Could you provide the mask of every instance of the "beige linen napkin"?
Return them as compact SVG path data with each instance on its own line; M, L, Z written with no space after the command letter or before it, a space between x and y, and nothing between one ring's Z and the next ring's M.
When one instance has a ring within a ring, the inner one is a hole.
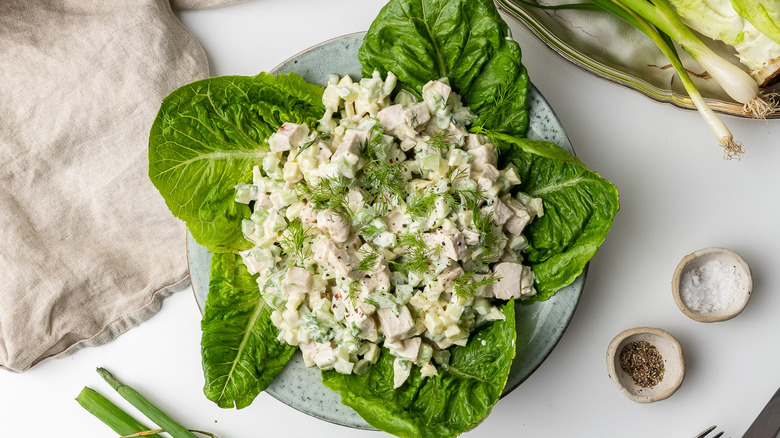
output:
M148 133L163 97L181 85L208 76L207 58L199 44L173 14L168 0L3 0L0 5L0 224L0 367L20 373L44 359L68 354L83 347L103 344L158 312L164 298L189 286L183 224L171 215L148 178ZM223 5L226 0L179 0L178 7Z

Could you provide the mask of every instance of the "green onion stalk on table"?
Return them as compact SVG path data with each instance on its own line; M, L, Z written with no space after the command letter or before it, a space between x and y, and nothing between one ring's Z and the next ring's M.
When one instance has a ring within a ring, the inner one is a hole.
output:
M97 372L115 391L159 428L155 429L149 427L137 420L94 389L85 387L76 398L77 402L85 409L108 426L123 438L137 437L162 438L158 433L167 433L174 438L196 438L196 434L213 438L218 438L217 436L208 432L190 430L178 423L139 392L132 387L122 382L104 368L98 368Z

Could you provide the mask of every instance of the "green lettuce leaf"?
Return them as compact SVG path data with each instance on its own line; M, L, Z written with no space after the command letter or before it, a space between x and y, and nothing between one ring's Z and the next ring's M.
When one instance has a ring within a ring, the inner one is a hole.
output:
M202 334L201 346L202 362L205 379L204 394L222 408L242 408L248 406L260 392L264 390L284 368L297 349L277 340L278 331L269 318L272 310L262 298L255 276L249 275L239 255L230 253L216 253L212 254L209 289L201 324Z
M213 252L228 252L246 249L252 245L241 235L241 220L252 214L248 206L234 202L236 183L251 181L251 168L261 163L258 152L268 150L266 139L285 122L307 123L311 126L320 118L324 110L321 100L323 88L307 83L296 74L273 76L265 72L253 77L236 76L216 77L195 82L177 89L164 99L150 133L149 156L149 177L174 215L184 221L197 242Z
M524 233L530 244L525 253L526 259L531 265L535 276L537 293L533 300L546 300L581 274L586 264L596 253L611 227L619 207L618 192L614 185L586 167L581 161L562 148L552 143L508 136L499 134L489 134L490 138L499 146L501 165L512 164L518 171L521 182L518 189L532 196L543 199L544 216L534 219Z
M762 33L780 45L780 1L774 0L731 0L732 5L739 15L746 19Z
M508 27L498 13L492 0L391 0L381 11L368 30L358 54L363 76L370 76L375 69L384 75L391 70L398 78L398 86L421 99L421 89L428 81L447 77L454 91L461 95L464 103L479 116L474 125L495 131L517 136L524 136L528 126L527 98L528 80L526 69L522 64L520 46L508 37Z
M400 437L429 438L453 437L476 426L487 417L503 391L515 352L515 327L514 304L511 300L501 308L506 320L492 323L476 332L465 347L454 347L450 349L452 355L449 367L439 367L438 375L424 379L416 366L406 383L398 389L393 389L393 356L384 348L379 360L364 375L343 375L331 370L322 372L323 384L340 393L342 403L352 408L373 427Z

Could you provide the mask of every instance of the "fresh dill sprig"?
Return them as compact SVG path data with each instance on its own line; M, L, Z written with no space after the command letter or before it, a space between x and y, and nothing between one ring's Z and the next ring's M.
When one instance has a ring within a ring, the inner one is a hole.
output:
M401 257L401 261L396 261L388 262L406 271L421 274L426 272L430 265L431 258L436 255L439 249L433 250L423 241L422 236L409 233L404 233L398 236L398 244L406 250L406 254Z
M472 212L472 220L475 227L480 236L480 240L478 246L484 249L474 261L482 265L489 263L499 256L502 249L502 244L505 239L497 234L493 222L493 212L484 213L481 209L481 203L487 199L477 191L473 190L459 190L458 192L464 206Z
M382 228L375 225L371 222L366 223L358 226L357 228L359 233L363 236L364 240L373 240L381 231L382 233Z
M384 132L383 128L380 129L375 127L380 125L377 125L368 131L366 140L360 142L358 149L359 154L364 157L370 159L378 157L383 150L381 148Z
M458 167L451 167L448 171L446 176L452 186L456 185L457 181L463 179L467 179L466 172L466 168Z
M473 296L477 293L478 288L489 285L499 280L501 278L491 275L480 280L472 281L472 280L477 271L469 271L453 281L455 293L462 298L467 298Z
M363 169L362 182L367 191L366 198L367 203L372 205L379 215L385 215L391 208L392 204L402 197L406 186L402 169L400 163L389 163L374 161Z
M351 280L348 284L346 291L342 291L346 294L345 298L350 301L350 302L354 307L361 289L361 282L357 280Z
M303 184L299 185L312 204L319 210L324 210L329 209L334 212L347 218L352 217L352 212L349 207L348 192L351 187L352 183L347 177L340 176L334 177L322 178L315 186L309 186Z
M517 89L513 90L509 89L513 86L512 80L508 78L499 83L494 94L493 100L485 105L484 109L473 123L472 127L495 126L499 126L503 125L504 121L510 119L511 115L507 112L512 108L512 95L517 92Z
M434 135L429 138L426 142L427 145L438 152L441 156L448 151L451 143L454 138L454 133L447 131L440 131Z
M483 213L479 210L473 211L473 222L475 227L480 235L480 239L479 246L485 249L474 261L483 265L488 264L501 254L502 247L502 243L507 239L498 235L493 225L493 212Z
M426 217L434 206L436 199L441 195L437 193L428 193L421 196L415 196L407 205L406 212L413 217L419 218Z
M360 272L369 273L374 271L376 264L379 258L379 254L375 252L368 250L359 250L358 254L362 256L362 258L355 269Z
M306 259L311 255L311 245L309 241L311 238L310 233L310 227L305 227L300 219L296 219L290 223L279 241L283 254L291 258L293 263L297 262L302 265Z

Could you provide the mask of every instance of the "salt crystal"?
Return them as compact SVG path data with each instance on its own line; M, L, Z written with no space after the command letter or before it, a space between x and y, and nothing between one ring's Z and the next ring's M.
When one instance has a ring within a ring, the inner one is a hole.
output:
M711 313L726 308L734 302L738 287L739 275L735 266L726 264L718 260L713 260L705 263L701 266L688 271L683 275L681 283L681 297L684 304L691 309L699 313Z

